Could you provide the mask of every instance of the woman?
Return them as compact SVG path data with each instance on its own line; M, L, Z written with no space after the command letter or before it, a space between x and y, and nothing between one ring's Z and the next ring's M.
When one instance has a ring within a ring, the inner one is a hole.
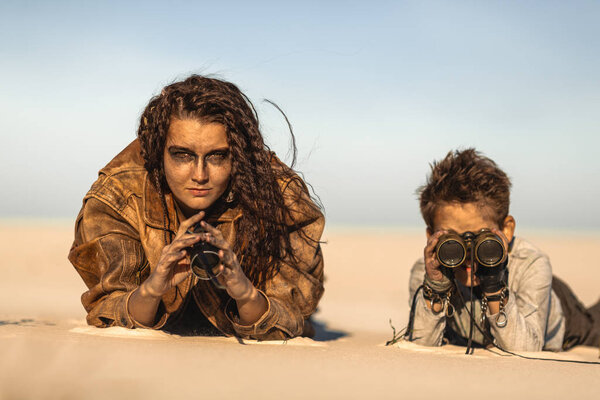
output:
M76 224L75 239L68 257L90 290L81 295L89 324L100 327L117 326L160 329L183 334L204 334L213 332L253 339L284 339L312 333L307 320L314 311L323 292L323 261L319 242L325 219L311 198L304 182L264 145L254 107L235 85L220 80L194 75L182 81L169 85L148 104L141 117L137 138L105 167L85 197ZM205 242L218 248L219 266L213 270L217 280L202 280L190 271L190 246Z

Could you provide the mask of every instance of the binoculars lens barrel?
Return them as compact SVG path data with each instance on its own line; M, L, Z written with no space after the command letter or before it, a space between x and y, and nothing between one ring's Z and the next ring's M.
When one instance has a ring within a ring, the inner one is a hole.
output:
M476 256L479 261L481 265L491 267L498 265L503 260L504 256L504 248L501 242L497 240L493 239L484 239L478 246L476 252Z
M458 267L464 263L469 250L474 251L475 258L479 265L485 267L494 267L502 263L506 258L506 252L502 240L496 235L490 231L485 229L475 235L469 231L462 235L452 232L441 236L436 247L436 256L441 265L450 268Z
M455 267L463 263L466 257L466 253L465 248L462 243L456 240L450 239L443 242L438 248L437 252L437 256L441 264L445 266L450 268Z

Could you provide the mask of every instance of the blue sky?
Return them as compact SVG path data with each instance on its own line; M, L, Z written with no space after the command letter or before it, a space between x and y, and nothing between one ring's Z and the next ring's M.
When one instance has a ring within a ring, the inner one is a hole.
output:
M139 116L147 101L164 85L192 73L215 74L238 85L257 104L266 140L284 158L289 140L283 119L261 99L272 99L285 110L296 131L300 153L298 167L322 198L330 224L421 226L415 189L424 182L429 163L454 149L474 146L498 162L513 180L512 212L523 227L558 229L573 228L600 229L599 131L600 113L600 2L533 1L297 2L167 2L3 1L0 5L0 125L3 145L0 149L0 179L4 194L0 199L0 217L74 217L98 170L134 138Z

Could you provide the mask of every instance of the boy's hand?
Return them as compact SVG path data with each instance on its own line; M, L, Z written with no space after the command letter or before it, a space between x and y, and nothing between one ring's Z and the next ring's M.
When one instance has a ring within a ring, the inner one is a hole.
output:
M429 279L436 281L442 281L445 277L440 269L441 264L437 258L435 252L436 247L438 243L439 239L443 234L448 233L448 231L442 230L436 232L428 238L427 244L424 250L424 257L425 267L426 273Z

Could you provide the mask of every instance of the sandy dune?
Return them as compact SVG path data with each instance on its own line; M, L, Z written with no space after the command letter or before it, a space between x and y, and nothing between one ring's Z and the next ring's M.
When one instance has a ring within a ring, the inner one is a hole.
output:
M410 267L422 251L423 233L414 230L346 229L328 229L325 236L326 292L317 315L318 333L316 340L301 338L283 342L242 341L232 338L178 337L159 332L118 328L98 329L87 326L79 297L86 288L66 259L72 236L71 222L25 221L0 221L0 399L163 398L170 396L198 398L316 398L464 398L468 396L503 399L510 398L600 398L600 366L567 361L600 361L597 348L579 347L565 353L530 353L525 355L558 359L568 362L528 360L484 350L467 357L459 347L428 348L406 343L385 348L384 342L391 338L390 317L397 328L404 327L408 315L407 280ZM556 274L564 278L587 305L599 298L600 267L589 263L589 255L600 249L600 234L548 233L533 232L523 234L550 254Z

